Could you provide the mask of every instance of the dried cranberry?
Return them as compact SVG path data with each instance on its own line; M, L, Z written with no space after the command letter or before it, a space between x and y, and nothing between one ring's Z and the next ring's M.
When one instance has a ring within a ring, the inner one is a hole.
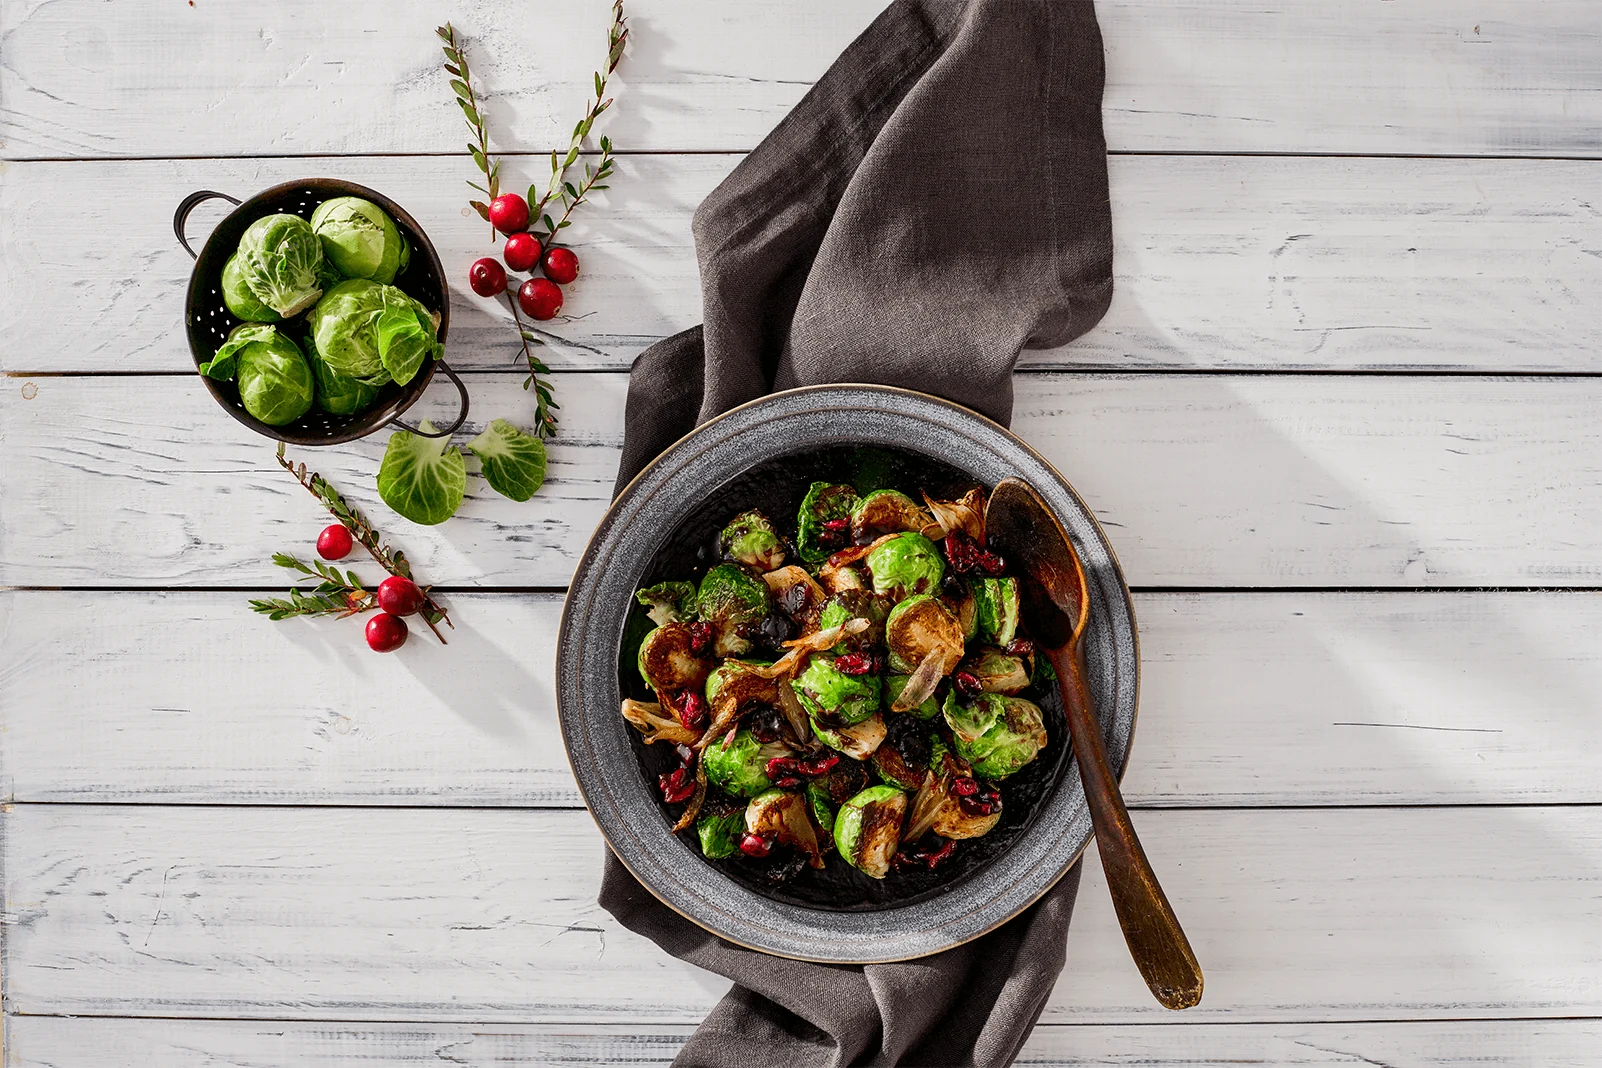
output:
M979 678L971 672L966 670L958 670L953 675L953 684L957 691L966 697L971 698L979 696L983 691L983 686Z
M697 622L689 624L690 642L690 652L697 657L704 655L708 650L714 636L714 630L711 624L706 622Z
M979 817L990 816L1002 810L1002 798L998 789L978 783L975 779L959 778L952 783L952 792L956 794L959 807L963 813L971 817ZM958 793L958 784L972 784L973 792L968 794Z
M843 517L825 521L822 525L823 529L828 531L837 533L849 529L849 519Z
M951 530L943 541L945 555L953 570L961 573L976 572L993 577L998 576L1005 570L1005 562L999 555L982 549L971 537L959 530Z
M862 676L873 672L876 658L871 653L856 652L839 655L835 658L834 665L837 670L849 676Z
M828 774L838 763L840 758L837 754L827 754L798 762L798 770L804 777L815 778Z
M1004 648L1007 653L1014 656L1025 657L1034 655L1036 651L1036 646L1029 638L1017 637Z
M797 876L807 866L808 860L805 854L797 852L782 861L769 866L764 875L767 882L773 885L778 885L789 881Z
M668 803L678 803L686 801L693 795L696 783L693 773L688 766L682 764L671 772L659 774L658 782L664 801Z
M750 713L748 724L754 738L760 743L772 743L781 740L783 719L778 709L771 706L760 706Z
M977 795L980 790L980 785L976 779L964 776L955 778L951 785L951 793L959 797L969 797Z
M760 858L768 856L772 850L774 842L773 837L751 833L745 833L740 838L738 843L740 851L749 857Z
M685 691L674 695L665 695L665 702L687 730L698 731L705 727L709 713L708 705L703 695L695 691Z
M848 518L844 517L822 521L817 536L817 543L822 548L830 550L840 549L847 545L850 539L850 523Z
M894 857L892 862L897 870L922 864L932 871L953 854L956 847L956 841L936 836L926 835L916 842L904 845Z

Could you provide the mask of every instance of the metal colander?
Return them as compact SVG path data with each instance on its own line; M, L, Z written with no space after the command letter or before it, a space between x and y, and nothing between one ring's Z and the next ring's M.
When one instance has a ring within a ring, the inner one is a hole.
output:
M303 179L274 186L242 202L227 194L204 190L190 194L178 205L173 226L180 244L196 259L189 283L186 304L186 331L196 368L208 360L240 321L226 308L221 289L220 274L248 225L271 214L294 214L308 219L319 204L334 197L353 196L371 201L387 212L413 249L408 266L394 279L394 284L440 316L437 337L444 344L449 324L449 296L437 251L416 221L393 201L367 187L335 178ZM426 433L398 419L422 394L437 368L447 373L460 393L460 414L449 427L425 435L436 438L453 433L467 419L468 393L460 377L442 360L428 361L406 386L386 385L371 409L355 415L333 415L315 406L301 418L286 426L270 426L248 414L240 401L235 383L199 376L212 395L235 419L262 435L293 444L319 446L350 441L372 433L391 423L420 434ZM184 232L192 209L208 199L224 199L238 206L211 232L197 257ZM289 334L298 344L301 315L290 321Z

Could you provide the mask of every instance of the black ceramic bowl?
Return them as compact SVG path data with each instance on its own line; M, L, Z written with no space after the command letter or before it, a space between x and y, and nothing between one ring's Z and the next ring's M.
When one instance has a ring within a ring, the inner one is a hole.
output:
M186 197L175 211L174 230L183 248L196 258L187 291L185 325L197 372L241 321L228 310L221 295L221 273L246 228L256 220L272 214L294 214L308 219L319 204L334 197L355 196L371 201L388 213L412 248L410 262L393 283L440 316L437 337L444 344L449 326L449 296L437 251L416 221L395 202L368 187L339 179L320 178L299 180L271 187L242 202L227 194L201 190ZM262 435L294 444L317 446L346 442L371 434L391 422L422 434L396 418L422 396L437 366L449 375L460 393L460 414L451 426L426 436L445 436L459 427L467 416L468 396L464 382L441 360L428 362L406 386L387 385L372 408L355 415L333 415L315 407L299 420L284 426L271 426L250 415L241 404L235 384L199 375L214 398L238 421ZM185 223L195 207L208 199L223 199L238 205L210 234L197 257L185 236Z
M644 747L618 711L633 682L622 661L638 586L689 572L712 531L745 507L792 508L812 476L830 477L862 446L889 451L909 484L995 483L1012 474L1027 479L1055 510L1084 562L1092 601L1084 652L1110 761L1121 775L1132 739L1138 688L1138 647L1132 606L1112 549L1088 509L1051 465L1005 429L969 410L923 394L878 386L840 385L788 391L745 405L696 429L664 453L622 492L596 531L576 572L564 609L557 658L559 716L570 763L586 803L615 854L653 894L676 911L731 942L783 956L828 962L867 963L920 957L976 938L1016 915L1057 883L1088 844L1093 830L1055 695L1044 698L1050 743L1035 764L1007 781L1005 819L990 836L961 844L951 866L929 876L898 873L876 883L832 857L827 873L806 872L794 882L773 888L740 862L709 863L692 842L676 837L655 789L656 747Z

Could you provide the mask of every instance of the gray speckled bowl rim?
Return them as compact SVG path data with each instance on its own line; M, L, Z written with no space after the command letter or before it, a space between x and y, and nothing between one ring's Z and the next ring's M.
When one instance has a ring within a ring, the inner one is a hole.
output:
M1035 486L1061 519L1084 563L1092 599L1084 652L1110 762L1120 778L1127 764L1138 705L1139 649L1133 606L1113 549L1089 509L1052 465L1004 427L962 406L918 392L886 386L849 384L807 387L768 395L708 421L672 445L625 488L601 520L575 572L560 621L556 670L559 721L571 769L587 807L613 852L646 888L669 908L728 941L777 956L829 963L877 963L921 958L981 936L1022 912L1054 886L1084 851L1094 833L1076 762L1070 761L1054 793L1012 847L941 894L903 906L863 911L832 911L774 901L730 879L675 834L639 769L620 709L618 665L624 624L638 584L662 545L690 508L754 465L778 456L836 445L879 444L942 456L948 464L991 486L1007 475L1019 475Z

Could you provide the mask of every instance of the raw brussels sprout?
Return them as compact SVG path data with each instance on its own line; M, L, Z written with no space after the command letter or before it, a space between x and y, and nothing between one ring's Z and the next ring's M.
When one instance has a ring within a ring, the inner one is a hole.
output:
M654 628L641 642L637 658L638 671L646 684L658 693L677 693L689 690L699 690L707 680L709 667L706 659L694 653L694 638L688 625L680 622L670 622Z
M710 859L722 859L738 852L738 838L744 833L746 824L746 810L736 809L722 816L704 815L696 822L697 837L704 856Z
M241 402L247 412L262 422L274 426L286 425L301 417L311 406L314 394L314 382L311 368L297 346L274 325L247 323L235 328L211 360L201 366L201 372L216 379L236 379Z
M439 358L444 348L436 340L436 319L423 306L399 289L362 279L351 279L333 286L314 306L308 318L316 350L333 369L346 376L378 386L392 380L402 385L410 381L427 358Z
M458 448L450 446L448 437L431 437L402 430L391 435L377 476L377 487L381 499L400 516L423 525L437 525L454 515L464 499L466 483L465 462ZM435 428L424 419L418 427L430 434Z
M391 218L375 204L357 197L341 197L322 202L311 215L310 226L321 242L324 255L344 278L364 278L386 284L392 283L397 272L405 267L410 258L410 249Z
M308 334L306 339L305 353L313 371L316 385L316 402L318 407L332 414L343 415L357 414L369 408L377 399L381 391L379 387L342 375L327 364L316 351L314 337Z
M826 745L856 760L867 760L883 741L886 735L886 726L882 716L876 712L866 719L852 725L836 728L821 724L818 715L809 715L809 722L816 737Z
M778 743L760 743L749 729L741 728L726 745L720 742L707 746L701 757L709 781L729 794L741 797L754 797L772 788L772 782L766 773L766 763L773 758L792 755L788 748Z
M771 836L779 842L793 847L808 857L812 867L823 868L822 852L815 829L808 815L808 803L801 795L773 788L752 799L745 812L745 825L748 833Z
M903 493L890 489L881 489L869 493L860 499L851 514L851 529L853 540L859 544L865 544L882 535L905 531L924 533L935 528L930 514Z
M866 563L872 578L875 593L901 599L938 590L944 573L944 563L939 551L931 540L921 533L905 532L888 539L874 548L866 557Z
M891 674L883 677L882 684L882 703L884 711L889 712L908 683L910 675ZM927 720L938 716L941 710L939 700L932 694L920 704L907 710L907 714L919 719Z
M887 730L886 739L873 753L872 760L876 773L884 782L908 791L915 791L922 785L930 769L933 736L928 726L920 721L904 714L890 713L884 716Z
M1017 580L1011 577L978 579L971 585L976 604L979 638L1002 647L1008 644L1016 637L1020 608L1020 593Z
M686 581L667 581L637 591L636 598L638 602L649 609L648 616L658 625L675 622L690 622L696 619L696 590L693 583Z
M773 524L761 511L751 510L736 516L721 532L719 540L720 555L723 559L765 572L773 571L784 565L785 547Z
M975 676L984 692L1015 695L1027 688L1031 682L1030 671L1023 658L1010 655L998 649L987 647L982 647L967 657L957 669Z
M875 713L880 706L880 679L872 673L854 676L840 671L834 664L833 658L827 653L810 657L804 671L790 683L802 704L814 721L821 721L836 727L859 723Z
M248 322L277 322L283 317L260 300L244 281L246 261L235 254L226 261L221 276L222 293L225 305L234 316Z
M969 763L975 776L993 780L1003 779L1034 760L1047 741L1041 710L1034 703L1022 698L990 693L980 694L970 706L958 703L956 690L947 695L943 711L946 722L952 731L952 745L958 755Z
M850 515L857 502L857 494L851 486L813 482L800 505L798 517L797 551L804 562L814 565L820 564L832 554L848 544Z
M832 829L838 807L869 785L867 764L847 756L842 756L837 764L825 775L809 781L806 787L806 794L814 821L819 830L820 847L826 851L833 846Z
M751 649L751 642L739 633L739 628L760 624L772 608L766 582L734 564L719 564L710 569L701 581L697 597L697 612L700 619L715 627L714 652L719 656L739 656Z
M259 318L261 306L270 309L282 318L291 317L312 306L322 294L319 274L323 264L322 246L306 220L294 215L276 214L256 220L244 231L232 260L238 261L230 271L226 263L223 275L224 302L239 318L247 318L242 312L254 312Z
M865 874L876 879L883 879L888 872L891 860L899 846L902 823L908 807L908 794L892 786L878 785L861 791L840 807L833 830L835 844L842 857Z

